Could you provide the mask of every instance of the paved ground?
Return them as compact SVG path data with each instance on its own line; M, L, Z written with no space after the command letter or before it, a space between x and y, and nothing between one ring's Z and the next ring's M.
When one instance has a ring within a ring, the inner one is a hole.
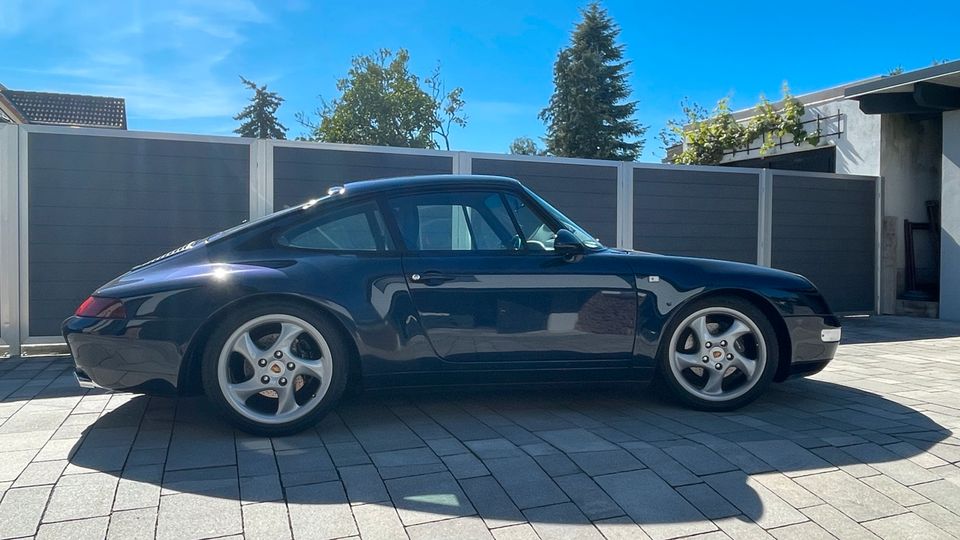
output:
M292 438L269 440L237 434L209 415L203 402L83 392L73 383L68 359L14 359L0 362L0 538L205 538L231 536L251 538L459 538L669 538L698 535L702 538L939 538L960 537L960 337L960 326L900 317L849 323L838 359L817 378L777 385L758 403L732 414L710 414L688 411L645 396L642 389L532 390L495 393L365 395L346 403L317 429Z

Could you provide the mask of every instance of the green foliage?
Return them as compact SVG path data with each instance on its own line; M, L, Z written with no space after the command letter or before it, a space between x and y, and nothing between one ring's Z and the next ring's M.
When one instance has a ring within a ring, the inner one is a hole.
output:
M643 150L642 138L647 128L634 119L637 101L627 101L631 93L627 80L629 61L623 60L624 46L616 43L620 28L598 2L591 2L582 12L582 19L574 29L570 45L559 52L554 68L554 91L546 108L538 115L547 125L546 147L549 154L560 156L633 161Z
M285 139L287 128L280 123L276 116L276 112L284 100L278 93L267 91L267 86L258 86L253 82L241 76L240 79L245 86L254 92L249 104L233 118L241 122L240 126L234 131L242 137L247 137L265 139Z
M904 68L901 66L903 65L899 65L889 71L887 76L895 76L904 73Z
M508 150L510 154L519 155L530 155L541 156L546 155L545 150L541 149L535 141L529 137L516 137L511 143Z
M431 76L423 80L424 88L419 77L409 71L409 52L402 48L395 54L387 49L382 49L375 54L355 57L346 77L336 83L341 96L329 103L323 102L316 122L301 113L297 117L299 122L310 129L309 140L342 143L421 148L438 148L437 135L449 149L449 134L452 126L466 126L466 118L463 114L462 88L458 87L445 94L438 67Z
M760 140L759 155L764 156L784 137L789 135L795 145L808 144L815 145L819 143L820 132L807 132L803 125L804 105L790 94L788 87L784 84L782 101L779 108L762 96L755 108L755 115L745 123L738 123L732 115L727 98L720 100L711 115L705 115L703 108L696 105L682 104L687 121L683 124L674 121L668 122L669 135L662 135L665 140L681 140L684 144L683 150L672 156L673 163L703 165L720 163L724 155L731 152L745 149L756 140Z

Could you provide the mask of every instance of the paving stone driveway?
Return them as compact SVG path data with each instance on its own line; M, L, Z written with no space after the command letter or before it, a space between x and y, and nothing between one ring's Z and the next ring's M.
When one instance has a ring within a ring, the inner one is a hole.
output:
M647 396L643 388L617 388L368 395L352 398L315 429L294 437L269 440L234 432L209 414L202 399L166 399L82 391L73 380L68 359L0 360L0 538L208 538L233 536L251 538L497 538L670 538L698 535L702 538L960 538L960 390L960 325L914 319L883 317L849 322L837 361L816 378L775 385L765 398L733 414L691 412Z

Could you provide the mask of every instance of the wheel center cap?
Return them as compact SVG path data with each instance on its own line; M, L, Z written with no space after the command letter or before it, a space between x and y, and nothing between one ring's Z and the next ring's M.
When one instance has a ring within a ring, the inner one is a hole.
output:
M718 359L723 358L724 354L722 350L718 348L712 350L710 354L714 359Z
M275 363L271 365L270 370L272 372L275 374L279 374L282 372L282 368L280 364L276 363Z

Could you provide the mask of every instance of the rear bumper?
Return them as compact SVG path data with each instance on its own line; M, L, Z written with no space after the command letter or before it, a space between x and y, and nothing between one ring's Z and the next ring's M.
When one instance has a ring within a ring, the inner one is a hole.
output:
M785 321L790 338L791 353L789 366L778 373L777 380L782 380L794 376L805 376L814 374L822 370L834 357L837 351L841 335L841 326L839 321L834 315L824 315L820 316L806 316L786 317Z
M176 392L182 359L181 347L177 342L158 339L147 339L151 334L164 335L144 321L130 320L108 320L73 316L63 323L62 332L74 360L76 377L81 387L156 394L170 394Z

